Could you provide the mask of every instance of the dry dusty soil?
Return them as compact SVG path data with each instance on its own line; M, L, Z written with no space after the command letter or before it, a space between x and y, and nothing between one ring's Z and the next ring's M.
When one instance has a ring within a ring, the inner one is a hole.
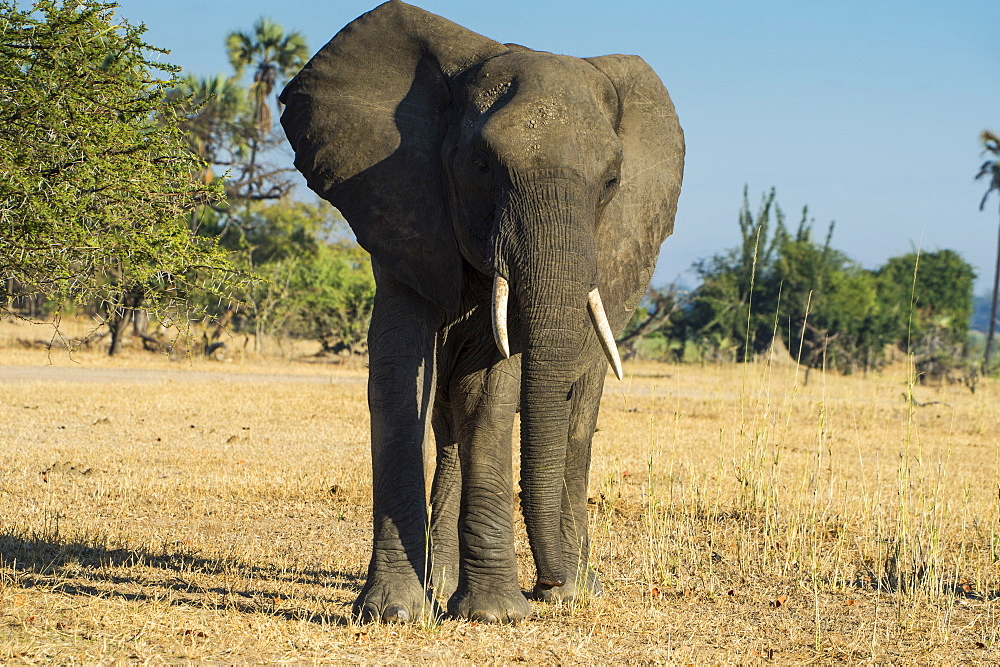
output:
M350 618L350 605L364 581L369 543L368 423L364 365L296 359L175 360L135 350L111 361L101 351L47 352L32 342L43 334L5 322L0 340L0 659L15 662L146 662L499 663L796 662L1000 662L1000 383L981 380L974 394L963 386L914 386L904 363L865 378L813 372L808 380L785 360L736 366L627 365L624 383L609 377L595 443L590 496L593 561L604 583L604 596L568 606L533 603L534 616L514 626L492 626L434 616L410 626L361 625ZM533 573L522 527L518 535L522 585L527 590Z

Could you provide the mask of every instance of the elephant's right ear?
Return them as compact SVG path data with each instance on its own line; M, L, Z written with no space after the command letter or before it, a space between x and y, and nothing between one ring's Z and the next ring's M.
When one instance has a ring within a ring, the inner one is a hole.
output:
M447 216L441 148L446 131L444 114L451 100L448 78L509 48L416 7L392 0L351 22L323 47L282 92L280 99L286 106L280 121L296 154L295 165L306 177L309 187L342 211L361 243L387 271L445 310L459 310L462 261L450 220Z

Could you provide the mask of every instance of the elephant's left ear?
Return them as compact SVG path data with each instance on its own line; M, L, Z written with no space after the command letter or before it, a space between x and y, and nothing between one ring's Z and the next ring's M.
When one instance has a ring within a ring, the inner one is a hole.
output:
M619 102L618 134L624 153L619 191L606 208L598 230L599 275L601 291L612 327L618 332L623 329L649 283L663 241L672 233L682 178L685 148L683 135L673 104L665 87L654 71L639 56L610 55L585 59L608 77L618 94ZM632 267L624 272L620 267Z

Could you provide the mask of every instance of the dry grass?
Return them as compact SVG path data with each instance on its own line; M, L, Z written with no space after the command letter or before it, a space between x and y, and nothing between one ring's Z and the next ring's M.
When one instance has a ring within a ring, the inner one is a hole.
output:
M808 386L790 365L700 367L633 364L624 383L609 380L595 443L591 489L594 562L604 581L606 596L571 607L534 605L536 616L512 628L443 619L409 627L354 624L349 606L363 581L369 538L368 430L363 368L296 361L173 362L138 351L112 363L96 350L68 358L23 346L24 326L3 323L0 338L0 660L61 662L93 661L550 662L947 661L1000 659L1000 496L1000 384L984 380L974 395L959 387L911 388L904 365L868 379L813 373ZM533 574L523 533L518 541L524 588Z

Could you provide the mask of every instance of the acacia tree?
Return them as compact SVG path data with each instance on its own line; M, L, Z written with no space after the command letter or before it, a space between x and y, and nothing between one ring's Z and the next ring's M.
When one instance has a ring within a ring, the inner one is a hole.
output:
M176 85L176 68L155 62L149 55L164 52L143 41L144 26L133 26L113 14L114 4L93 0L42 0L23 10L10 0L0 0L0 272L3 292L16 282L22 293L37 293L58 301L103 302L109 323L122 314L130 291L143 289L145 306L163 319L187 313L187 296L193 288L221 289L232 268L214 240L195 236L189 231L187 214L198 206L220 200L221 189L196 177L206 169L203 161L190 150L178 123L180 101L166 96ZM0 308L9 311L9 292Z
M992 154L993 159L985 161L975 179L988 178L988 187L980 203L980 212L984 208L990 193L995 191L1000 192L1000 137L989 131L982 131L981 138L985 152ZM985 376L990 370L991 365L990 360L995 331L997 327L998 292L1000 292L1000 231L998 231L998 244L990 316L987 327L987 336L982 371Z

